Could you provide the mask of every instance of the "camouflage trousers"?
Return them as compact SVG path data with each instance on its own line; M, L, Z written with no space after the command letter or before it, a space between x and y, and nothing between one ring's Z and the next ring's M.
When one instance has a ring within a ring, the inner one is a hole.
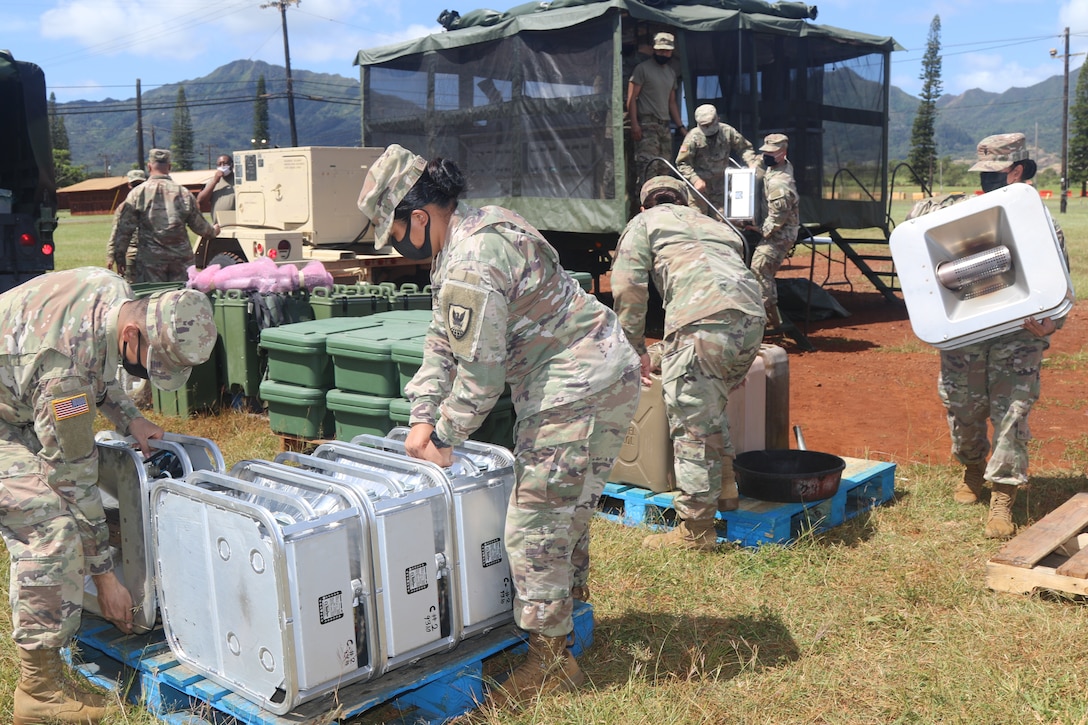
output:
M674 155L672 149L672 140L668 119L658 119L654 117L639 115L639 124L642 131L642 139L634 143L634 155L638 178L639 190L644 182L653 176L671 173L667 167L659 162L653 163L654 157L661 157L671 161Z
M684 327L665 340L661 368L661 379L674 453L674 470L678 492L673 500L676 511L682 518L694 518L708 506L716 507L721 485L722 459L733 455L735 450L730 436L726 411L729 393L743 381L759 350L764 331L764 319L734 311L726 311L709 320Z
M154 282L184 282L188 280L187 268L193 264L195 258L161 260L138 254L126 265L125 276L126 280L131 284Z
M35 455L39 445L33 435L0 423L0 531L11 558L9 589L12 612L13 639L19 646L29 649L62 647L72 639L80 624L85 574L99 574L105 571L86 571L83 540L94 540L97 527L105 528L105 517L100 498L94 485L54 489L47 484L47 466Z
M1040 393L1040 371L1044 352L1049 346L1049 342L1026 331L1020 331L997 339L941 353L941 370L938 386L939 395L946 409L952 442L952 454L964 465L985 462L988 453L992 452L984 474L987 481L1018 486L1027 482L1028 458L1027 444L1031 437L1027 418ZM988 436L987 419L993 427L992 450Z
M753 254L750 267L759 282L765 309L769 315L777 306L777 298L776 274L795 243L798 230L797 226L786 226L760 241Z
M565 406L545 410L517 422L515 453L516 484L507 511L505 536L515 590L514 613L515 623L524 630L550 636L563 636L573 631L571 587L586 585L589 572L589 525L612 467L637 408L640 385L638 368L633 368L606 391Z
M708 184L702 193L706 198L716 205L716 208L724 215L725 190L723 184ZM688 188L689 206L705 214L720 222L723 217L713 212L705 202Z

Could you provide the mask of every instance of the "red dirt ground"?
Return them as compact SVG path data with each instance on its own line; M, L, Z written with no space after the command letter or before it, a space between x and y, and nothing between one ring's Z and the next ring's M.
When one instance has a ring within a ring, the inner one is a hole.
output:
M905 463L948 464L953 462L944 411L935 389L940 365L937 351L914 337L904 305L888 303L851 264L847 264L854 291L839 285L825 287L852 316L809 323L809 339L817 350L805 353L789 338L769 339L789 351L791 424L801 425L807 448L847 456ZM1077 470L1084 462L1083 440L1088 426L1088 380L1082 372L1043 365L1041 397L1031 413L1030 424L1033 435L1032 470ZM1062 329L1053 335L1047 358L1080 352L1088 341L1088 312L1082 304L1073 308ZM809 257L802 252L785 261L780 276L809 276ZM816 282L824 279L826 260L817 257ZM831 281L843 280L841 265L832 270Z

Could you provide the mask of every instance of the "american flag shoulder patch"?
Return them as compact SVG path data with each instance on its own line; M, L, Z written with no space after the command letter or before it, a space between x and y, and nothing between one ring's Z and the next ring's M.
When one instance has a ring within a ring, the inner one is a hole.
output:
M89 406L86 393L66 398L55 400L52 403L54 414L54 419L59 421L89 412Z

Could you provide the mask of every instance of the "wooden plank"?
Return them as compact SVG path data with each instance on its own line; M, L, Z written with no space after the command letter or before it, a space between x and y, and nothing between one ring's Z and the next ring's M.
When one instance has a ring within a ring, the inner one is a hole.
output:
M1058 575L1054 569L1047 567L1038 567L1027 569L1014 565L995 563L991 561L987 565L987 574L986 585L993 590L1024 594L1030 594L1039 588L1081 595L1088 595L1088 579Z
M1079 579L1088 579L1088 549L1081 549L1055 570L1058 574Z
M1088 526L1088 492L1082 492L1075 495L1004 545L991 559L991 563L1008 565L1028 569L1034 566L1056 548Z

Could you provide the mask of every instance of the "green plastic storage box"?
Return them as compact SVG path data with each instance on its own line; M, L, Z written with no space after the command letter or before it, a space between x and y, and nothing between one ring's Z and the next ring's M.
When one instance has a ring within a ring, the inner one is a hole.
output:
M387 311L391 308L388 296L370 290L368 285L344 285L338 284L331 287L319 287L311 290L309 300L315 320L333 317L354 317L365 316Z
M478 430L469 437L474 440L495 444L512 450L514 445L514 424L516 419L512 399L509 395L504 395L499 398L489 414ZM411 407L409 401L403 398L396 398L389 402L389 420L393 426L409 426Z
M186 283L179 281L174 282L155 282L133 283L131 286L137 299L148 297L157 292L177 290L184 288Z
M432 307L431 286L427 285L421 290L415 283L403 283L399 289L389 297L390 310L425 310L430 311Z
M427 326L417 322L383 320L381 325L328 335L326 348L333 361L335 387L346 391L391 398L399 396L401 391L397 369L390 352L394 342L415 338L423 338Z
M363 434L373 434L383 436L391 429L389 410L391 398L374 396L337 389L331 389L326 396L326 405L332 413L335 424L335 435L337 440L350 441L353 437Z
M264 359L259 347L260 327L250 291L242 290L224 290L213 293L214 317L220 338L217 353L220 359L223 383L230 388L240 390L244 395L253 396L258 394L260 382L264 375ZM313 319L313 312L309 303L309 295L306 291L265 295L266 303L275 306L280 316L279 324L290 324Z
M199 410L210 410L216 408L220 401L220 376L216 358L214 354L207 361L193 368L185 386L175 391L163 391L154 386L151 387L153 409L160 414L184 418Z
M422 364L425 336L395 341L391 346L391 356L397 368L399 380L399 385L401 392L411 380Z
M326 341L330 335L350 330L379 326L384 323L371 317L332 317L269 328L262 331L260 337L260 346L268 355L268 378L275 381L307 387L327 390L333 387L333 369L326 351Z
M593 292L593 277L591 273L587 272L569 272L576 282L578 282L582 289L587 292Z
M273 432L308 439L318 439L332 435L335 429L335 422L326 405L326 390L293 385L270 380L261 383L259 390L261 399L267 402L270 425Z

